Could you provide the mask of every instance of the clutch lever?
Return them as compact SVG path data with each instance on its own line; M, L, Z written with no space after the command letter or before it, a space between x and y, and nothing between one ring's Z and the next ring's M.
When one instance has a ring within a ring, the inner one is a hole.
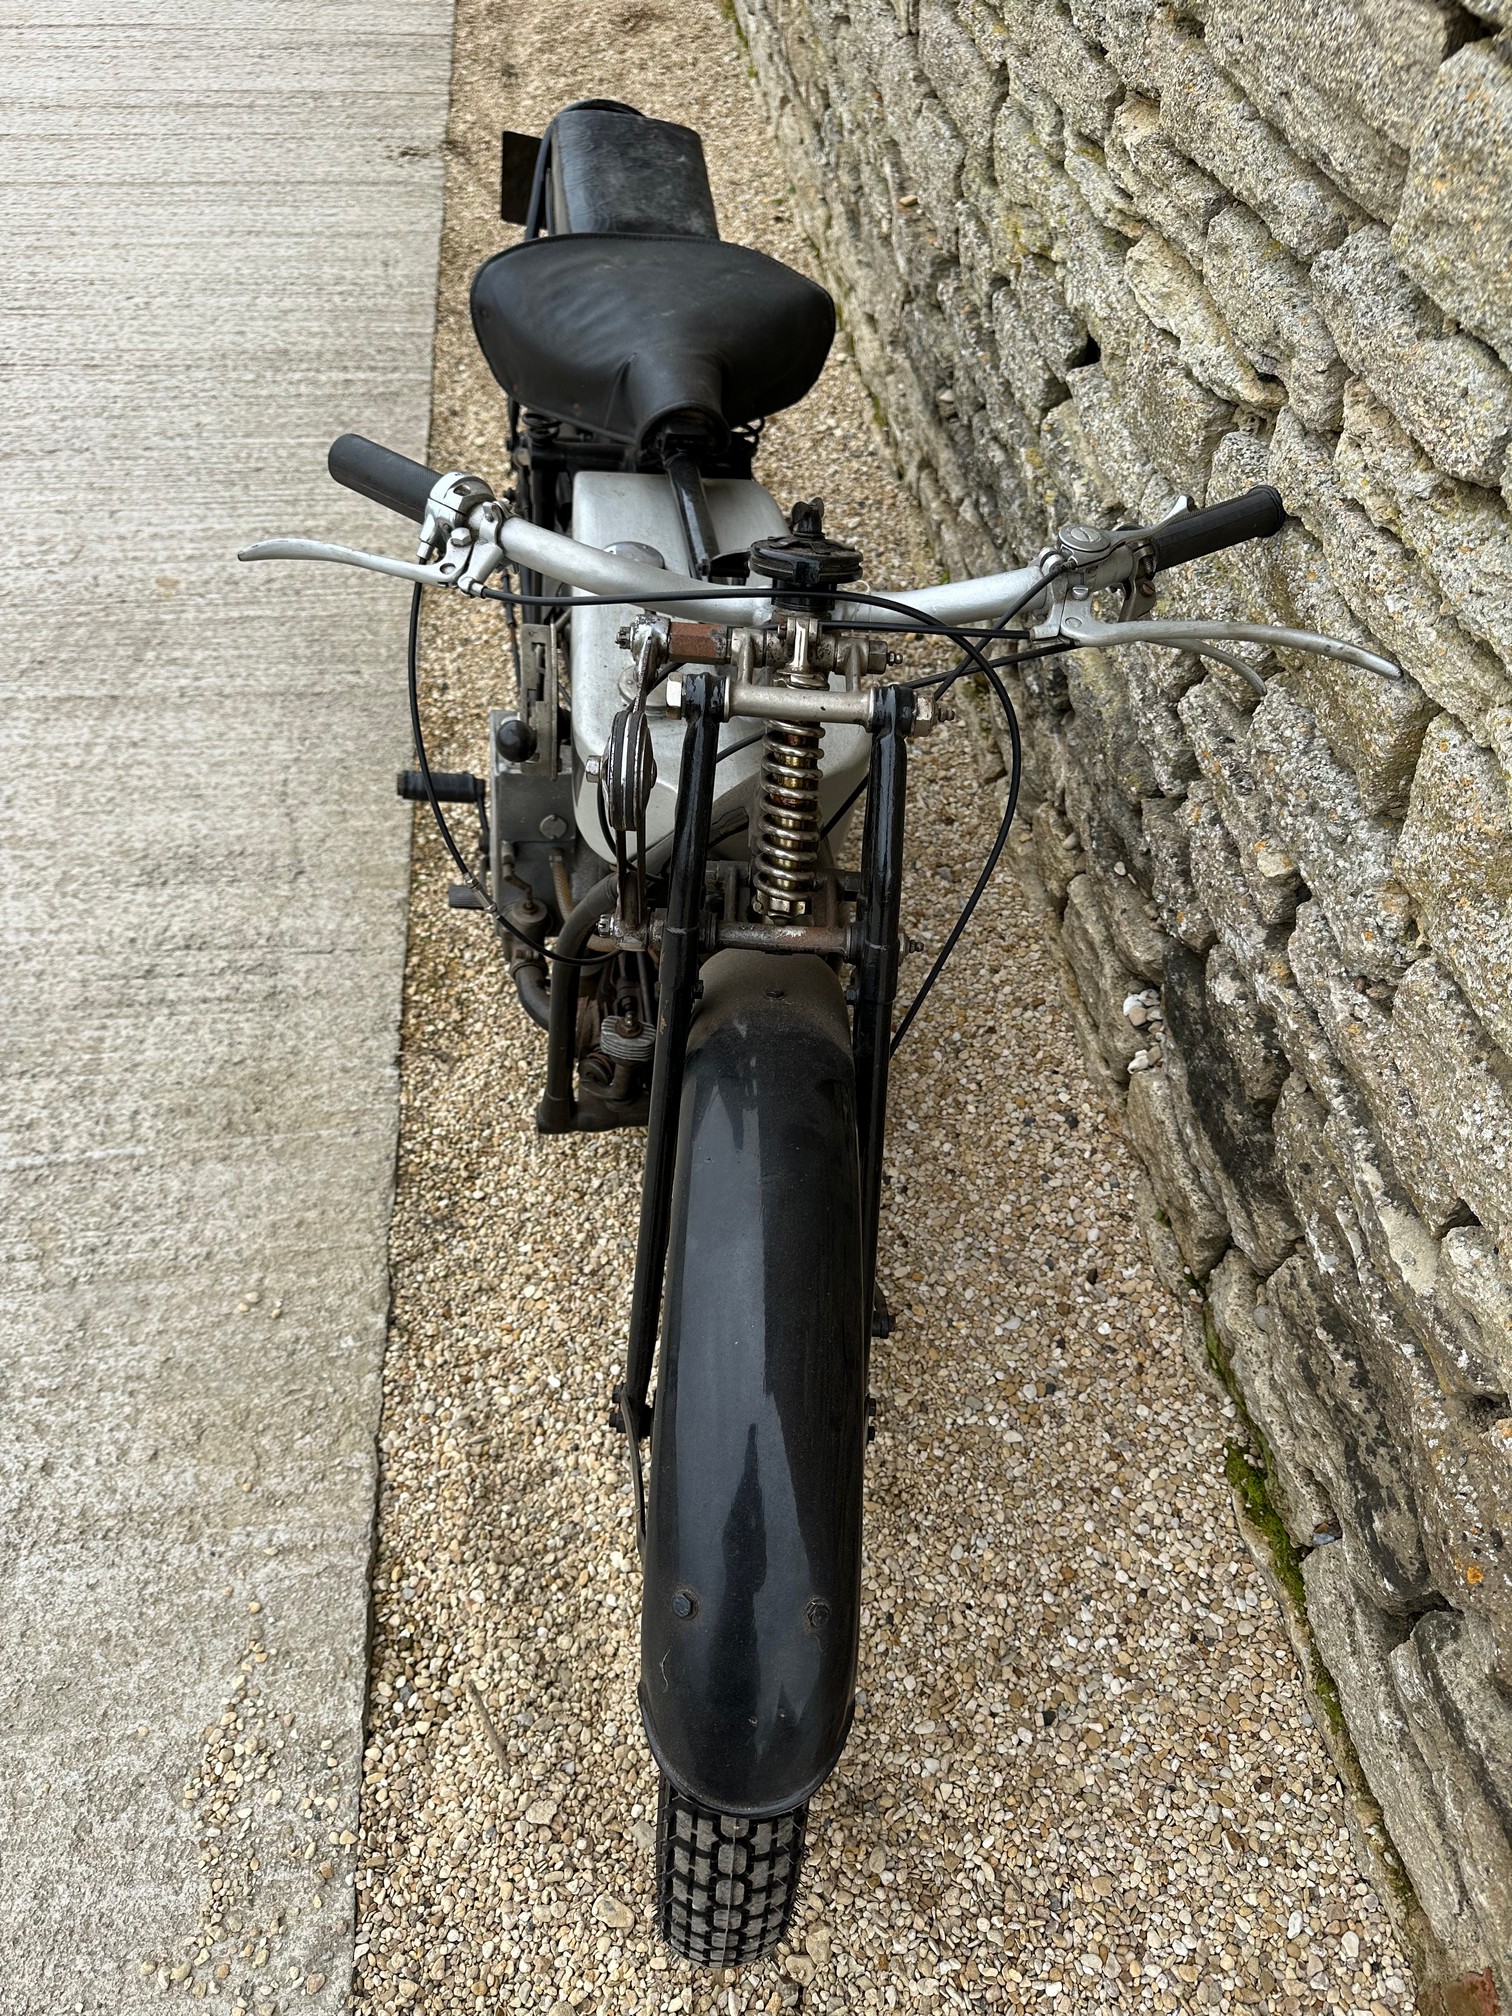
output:
M237 559L244 561L305 559L347 564L429 586L455 587L471 597L481 595L489 578L503 567L506 557L502 543L504 513L492 497L474 507L467 518L450 525L439 559L409 561L316 540L298 538L267 540L240 550ZM426 534L439 543L432 519L427 520ZM429 542L422 534L422 551Z

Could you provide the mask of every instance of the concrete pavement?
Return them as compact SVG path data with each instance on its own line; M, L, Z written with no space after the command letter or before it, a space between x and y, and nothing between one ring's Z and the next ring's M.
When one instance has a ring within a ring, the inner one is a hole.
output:
M0 588L0 940L5 1002L0 1037L0 2009L12 2016L157 2007L164 1987L253 2008L334 2010L346 2003L390 1198L408 831L391 779L405 755L402 588L338 569L238 568L236 546L265 533L306 532L405 550L408 531L327 481L324 446L349 426L421 455L426 440L451 0L230 0L208 12L141 0L12 0L0 13L8 85L0 144L0 333L5 413L0 509L13 559Z

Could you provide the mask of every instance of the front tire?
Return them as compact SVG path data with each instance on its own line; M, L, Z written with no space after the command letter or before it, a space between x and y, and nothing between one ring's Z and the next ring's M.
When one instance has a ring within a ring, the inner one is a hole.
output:
M753 1819L714 1812L678 1792L663 1775L658 1808L656 1867L660 1931L677 1956L696 1965L740 1967L772 1954L788 1931L801 1867L808 1805L773 1818Z

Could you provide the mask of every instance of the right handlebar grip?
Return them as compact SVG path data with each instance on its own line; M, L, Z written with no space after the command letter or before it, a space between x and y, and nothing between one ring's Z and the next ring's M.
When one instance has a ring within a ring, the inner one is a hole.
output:
M376 503L417 522L423 521L429 496L441 477L424 465L358 435L346 433L332 444L328 456L328 471L337 482Z
M1285 522L1286 512L1280 492L1270 485L1260 485L1235 498L1148 527L1147 537L1158 568L1163 569L1186 563L1255 538L1273 536Z

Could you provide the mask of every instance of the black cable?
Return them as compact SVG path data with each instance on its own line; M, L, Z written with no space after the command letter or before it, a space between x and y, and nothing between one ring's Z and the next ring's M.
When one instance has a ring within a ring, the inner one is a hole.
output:
M841 806L821 829L820 840L825 839L846 816L866 790L870 778L863 776Z
M976 661L976 667L989 682L1004 712L1010 738L1012 761L1008 791L1000 827L976 883L926 977L892 1037L889 1055L895 1055L958 943L990 881L1008 839L1017 804L1022 776L1022 740L1016 712L994 664L974 645L969 647L970 656ZM1015 612L1005 612L1005 621Z
M940 687L940 698L973 665L987 677L995 667L1058 654L1077 647L1068 640L1056 640L1007 660L990 660L968 649L952 672L899 683L917 689L933 686ZM989 641L1000 641L1018 633L1007 632L1005 625L1041 591L1036 587L999 618L997 625L990 631L953 630L947 633L954 641L964 642L979 637ZM866 788L868 779L863 777L841 806L821 830L821 839L826 838L851 810ZM905 1019L905 1028L920 1004L917 999ZM1006 705L1008 696L1001 694Z
M1056 575L1050 574L1036 581L1024 595L990 627L956 625L916 610L899 598L853 589L809 589L785 585L769 593L824 602L840 600L890 611L906 620L893 626L826 619L826 627L838 630L884 630L893 635L929 634L964 640L975 638L999 642L1006 634L1002 626L1036 598ZM475 598L523 607L544 607L569 611L579 608L658 605L711 600L768 599L768 591L741 585L710 584L638 597L633 591L602 595L536 596L484 586Z
M716 765L745 750L757 745L765 739L765 730L761 730L721 750L716 757Z
M1009 787L1002 821L978 880L934 962L892 1038L889 1055L895 1055L966 928L992 877L1007 841L1016 809L1022 771L1022 747L1019 725L1012 703L995 670L986 667L986 674L1004 711L1008 726L1012 751L1012 764Z
M612 952L584 958L566 957L553 952L507 920L462 854L440 806L425 747L420 714L418 682L418 646L420 609L424 583L414 584L408 629L407 656L409 710L416 756L426 791L428 804L445 847L469 887L474 891L498 928L530 947L534 955L552 963L577 968L599 966L618 955Z

